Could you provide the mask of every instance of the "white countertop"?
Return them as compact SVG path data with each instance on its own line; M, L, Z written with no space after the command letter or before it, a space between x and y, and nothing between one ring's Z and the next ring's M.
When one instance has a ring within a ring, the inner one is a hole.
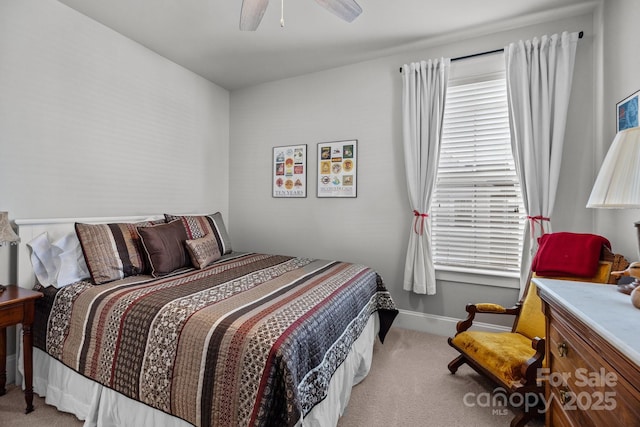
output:
M597 333L608 341L623 354L640 367L640 310L632 305L630 296L617 291L616 286L559 280L534 278L532 279L541 292L558 302L577 318L593 329Z

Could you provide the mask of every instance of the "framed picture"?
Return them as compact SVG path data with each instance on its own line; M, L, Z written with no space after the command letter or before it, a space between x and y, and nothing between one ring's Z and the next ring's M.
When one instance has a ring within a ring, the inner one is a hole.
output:
M307 144L302 145L297 145L274 147L273 152L272 187L272 197L283 198L302 198L306 197L306 186L307 150Z
M626 98L616 104L617 126L617 132L630 128L639 127L638 112L640 90L638 91Z
M342 141L318 143L317 150L318 148L317 198L333 197L357 197L357 140Z

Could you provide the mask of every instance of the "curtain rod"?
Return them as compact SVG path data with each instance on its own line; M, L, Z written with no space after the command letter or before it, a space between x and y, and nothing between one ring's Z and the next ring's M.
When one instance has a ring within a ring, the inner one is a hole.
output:
M454 58L451 59L452 62L471 58L481 56L497 53L502 52L504 52L504 48L500 48L502 49L499 49L488 51L473 54L462 56ZM583 38L584 33L581 30L578 35L579 39ZM400 67L399 71L402 72L402 67Z

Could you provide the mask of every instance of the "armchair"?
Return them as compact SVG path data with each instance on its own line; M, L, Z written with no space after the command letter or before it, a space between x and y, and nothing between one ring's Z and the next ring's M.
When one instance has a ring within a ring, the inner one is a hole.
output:
M467 318L457 323L457 334L448 340L449 344L461 354L448 364L449 371L454 375L459 367L466 363L477 372L487 377L504 389L509 394L519 394L522 399L508 401L522 402L524 410L511 421L511 427L522 427L536 415L536 403L543 403L544 384L538 374L540 368L545 367L545 319L535 285L530 279L536 276L532 272L522 298L514 307L507 308L491 303L470 304L466 305ZM588 278L564 277L552 277L557 279L603 283L615 283L615 279L611 277L612 268L618 269L628 264L623 256L613 254L606 246L602 246L598 270L595 276ZM511 332L489 332L470 330L474 320L476 313L486 313L515 316Z

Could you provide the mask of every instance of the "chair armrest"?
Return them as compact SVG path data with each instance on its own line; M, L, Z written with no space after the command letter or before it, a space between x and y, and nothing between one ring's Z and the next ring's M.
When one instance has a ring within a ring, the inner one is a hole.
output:
M500 305L492 303L478 303L474 304L477 312L482 313L508 314L506 308Z
M537 352L521 367L521 373L523 377L523 381L528 385L535 385L539 380L539 370L542 366L543 361L545 354L545 339L537 337L532 339L532 348Z
M517 303L514 307L509 308L505 308L497 304L487 303L480 303L476 304L467 304L465 308L468 314L467 318L457 323L456 328L458 334L469 329L472 325L476 313L504 314L511 315L519 315L521 308L521 304Z

